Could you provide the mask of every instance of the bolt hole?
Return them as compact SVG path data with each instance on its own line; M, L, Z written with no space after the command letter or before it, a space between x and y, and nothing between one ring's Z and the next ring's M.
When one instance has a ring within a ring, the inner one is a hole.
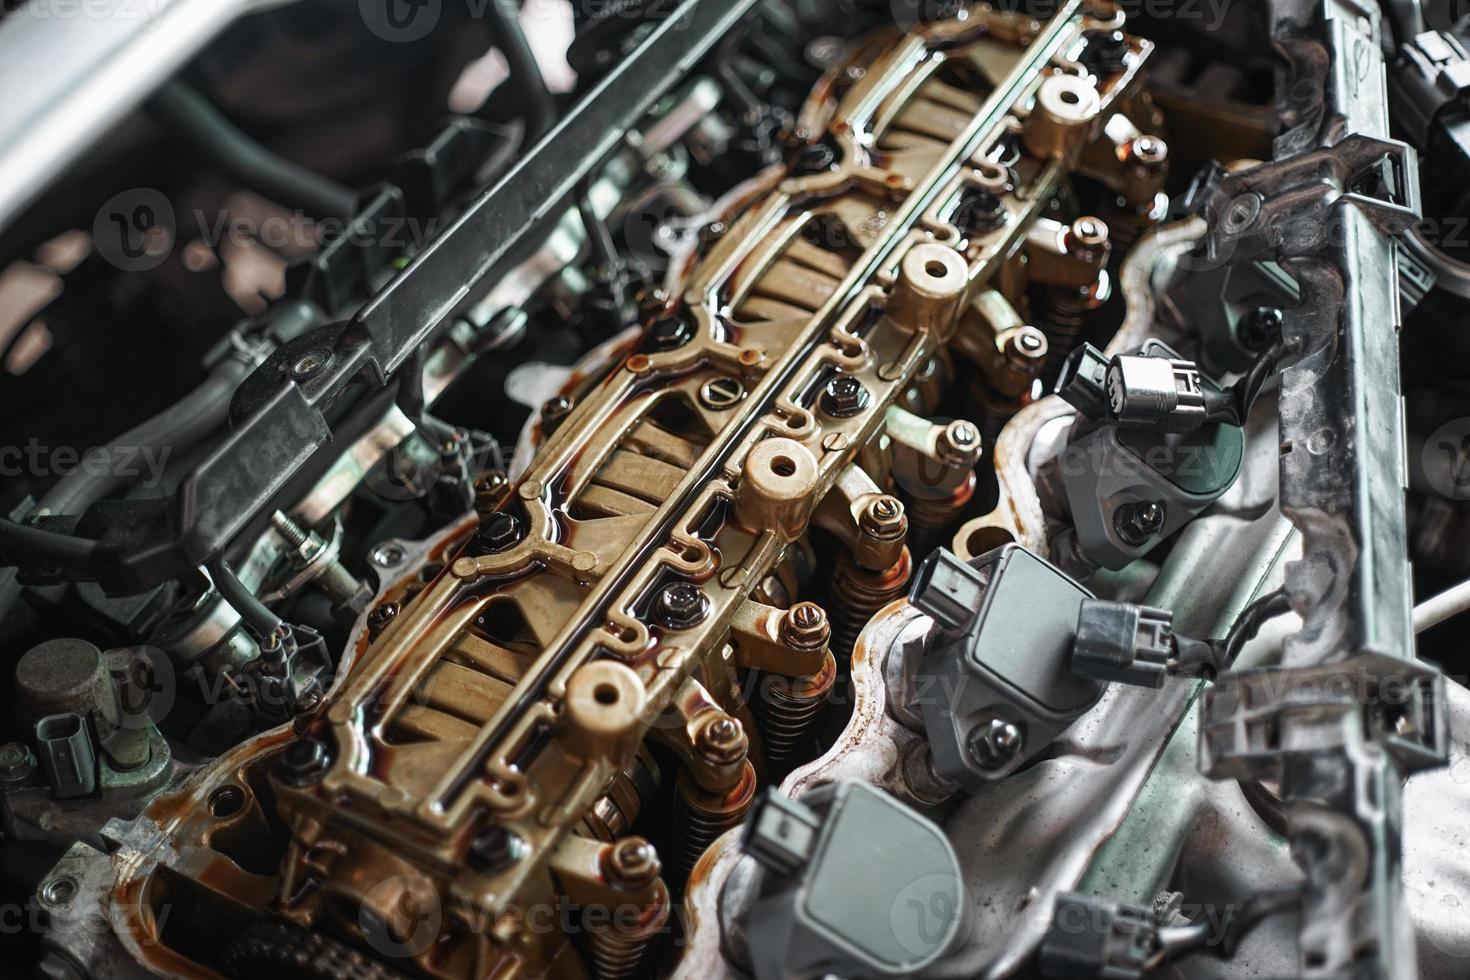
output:
M75 879L66 875L62 875L52 879L43 886L40 892L40 897L45 904L55 906L62 906L70 903L77 893L79 885Z
M943 279L947 274L947 268L942 262L935 260L931 260L925 265L925 270L930 277L937 279Z
M795 461L788 457L784 456L777 456L771 460L770 469L776 475L782 477L790 477L795 475L796 471L796 466Z
M609 706L617 703L619 699L619 693L616 687L611 684L600 684L594 690L593 695L595 700L602 705Z
M1069 89L1061 92L1059 97L1064 104L1076 106L1082 101L1080 95L1074 91Z
M1014 535L1007 529L997 526L987 526L978 528L971 532L966 541L967 546L971 556L976 557L987 553L1015 541Z
M218 819L224 819L238 814L244 807L246 803L246 797L244 792L240 787L229 785L218 789L209 797L208 806L211 815Z

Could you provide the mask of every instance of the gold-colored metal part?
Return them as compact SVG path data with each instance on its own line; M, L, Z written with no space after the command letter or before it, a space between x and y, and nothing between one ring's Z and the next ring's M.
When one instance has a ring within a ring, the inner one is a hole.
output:
M745 814L757 790L761 757L732 673L747 668L787 677L785 732L799 738L837 669L867 617L904 591L912 562L901 464L906 455L935 464L947 520L957 520L982 441L974 424L938 425L898 413L929 383L977 298L993 288L1017 304L1028 275L1052 275L1030 232L1118 98L1132 93L1149 43L1135 39L1127 69L1095 86L1071 59L1092 21L1073 0L1048 23L976 4L966 17L864 49L867 61L838 99L823 85L800 115L802 128L838 148L839 164L828 172L771 179L689 267L663 315L685 318L693 338L673 350L624 352L598 384L585 384L518 481L484 486L480 505L514 513L526 532L515 545L490 554L470 544L440 558L444 569L415 595L392 595L400 610L361 651L305 734L330 746L331 764L318 781L296 785L268 776L287 740L262 740L208 779L249 777L270 788L289 843L268 889L213 871L198 887L311 927L355 936L351 917L384 878L400 873L427 883L449 920L434 948L413 953L411 970L434 977L575 974L579 958L567 937L528 926L526 911L566 895L584 903L609 900L607 837L626 831L642 800L634 786L650 739L671 748L680 765L672 780L682 870ZM830 581L832 608L771 605L773 589L793 599L790 569L814 524L832 532L842 546ZM603 976L623 975L668 912L658 877L636 885L639 926L602 940L588 955ZM978 188L998 192L1005 214L992 231L968 235L953 222L960 200ZM1023 322L993 322L995 337L961 344L1001 362ZM856 380L863 394L833 413L821 407L824 386L836 375ZM161 815L181 845L208 839L206 823ZM1064 242L1055 270L1098 269L1107 256L1070 254ZM994 163L994 148L1019 136L1027 152L1009 170Z

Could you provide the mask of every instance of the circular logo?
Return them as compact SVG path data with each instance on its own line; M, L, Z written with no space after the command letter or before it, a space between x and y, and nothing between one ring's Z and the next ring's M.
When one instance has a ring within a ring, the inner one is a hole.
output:
M428 879L419 875L405 874L391 877L374 886L364 897L359 916L359 925L368 944L381 955L396 958L412 958L425 953L440 935L443 923L443 909L436 889Z
M1459 500L1470 499L1470 417L1451 420L1434 432L1425 443L1421 452L1420 462L1426 481L1435 491L1448 498Z
M899 891L890 907L890 924L896 944L916 958L928 961L953 946L957 933L966 919L962 893L958 889L957 879L953 875L935 874L922 877L910 883Z
M438 23L442 14L442 0L359 0L359 8L363 21L372 33L383 40L394 43L412 43L422 40L432 32Z
M104 204L94 220L93 235L94 246L101 257L118 269L128 272L150 271L161 265L172 251L177 232L175 214L171 204L161 192L148 188L136 188L119 193Z

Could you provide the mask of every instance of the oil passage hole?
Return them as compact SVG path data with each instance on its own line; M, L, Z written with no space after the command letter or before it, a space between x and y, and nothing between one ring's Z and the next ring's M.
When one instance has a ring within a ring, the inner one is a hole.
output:
M245 807L246 799L244 791L236 786L224 786L213 792L209 798L208 805L211 815L218 819L224 819L238 814Z
M1069 105L1075 105L1079 104L1081 100L1079 95L1075 91L1069 90L1065 90L1059 94L1061 101Z
M618 702L619 697L619 693L616 687L610 684L603 684L597 686L594 690L594 698L599 704L606 705L612 705Z
M926 264L925 269L929 276L937 279L941 279L945 277L947 273L947 267L941 262L934 260Z
M791 458L784 456L777 456L772 459L771 464L771 471L778 476L785 477L792 477L796 472L796 464Z

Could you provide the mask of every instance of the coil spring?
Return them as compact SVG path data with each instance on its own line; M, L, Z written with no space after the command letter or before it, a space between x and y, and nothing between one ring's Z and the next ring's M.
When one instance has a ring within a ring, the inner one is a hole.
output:
M911 552L923 557L936 547L947 544L946 533L954 527L975 493L977 484L976 476L973 471L968 474L964 483L949 496L937 499L919 497L911 500L906 510L909 519L908 540Z
M671 903L667 888L661 880L657 884L655 898L645 909L639 921L630 925L622 921L623 916L614 915L606 926L591 932L590 951L594 976L599 980L624 980L639 975L642 962L655 938L662 933L670 915Z
M1095 286L1076 288L1050 287L1046 290L1043 302L1043 321L1040 325L1048 339L1047 374L1055 374L1070 353L1079 346L1084 338L1087 314L1098 305L1094 300Z
M762 688L762 734L768 765L773 772L785 773L802 757L807 747L806 743L818 714L832 692L836 677L836 659L830 652L822 668L814 674L795 678L772 676Z
M843 552L839 557L833 579L832 592L835 613L832 617L832 650L841 661L850 661L857 638L872 616L889 603L902 596L906 590L911 572L911 557L909 549L905 547L898 561L891 568L877 572L864 569L855 562L849 553Z
M686 878L710 846L723 834L742 823L755 798L756 778L752 765L747 761L740 781L728 793L711 793L698 786L686 770L682 769L676 782L674 824L677 842L675 857L677 867Z

